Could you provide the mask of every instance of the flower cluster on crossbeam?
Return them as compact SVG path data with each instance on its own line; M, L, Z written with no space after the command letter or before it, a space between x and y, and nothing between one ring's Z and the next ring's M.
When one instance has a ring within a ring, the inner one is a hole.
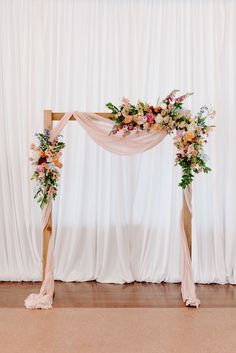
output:
M170 134L175 132L174 143L177 149L175 163L182 168L182 176L179 185L183 189L193 181L194 175L201 172L208 173L211 169L206 163L207 157L204 151L204 145L207 141L209 133L213 127L209 122L209 118L213 118L216 113L205 106L201 107L200 111L194 116L191 111L184 108L184 102L192 93L187 93L181 96L176 97L178 90L174 90L163 100L158 99L156 106L151 105L140 101L136 104L131 104L128 98L123 98L120 106L116 107L113 103L109 102L106 105L113 115L114 125L111 134L117 135L123 138L131 134L139 134L144 132L157 131L163 130Z

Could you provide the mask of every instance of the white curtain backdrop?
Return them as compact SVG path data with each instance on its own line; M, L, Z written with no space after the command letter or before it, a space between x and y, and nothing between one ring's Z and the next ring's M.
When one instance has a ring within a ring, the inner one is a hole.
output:
M211 174L196 177L193 187L193 269L196 282L236 283L236 161L235 157L236 105L235 93L236 89L236 2L232 0L62 0L0 0L0 256L0 280L39 280L41 276L41 212L33 197L32 183L30 182L31 168L28 161L29 149L34 133L43 129L43 109L57 111L104 111L106 101L118 103L123 94L133 100L142 99L154 104L159 95L164 96L175 88L196 93L187 103L195 113L202 104L211 105L216 109L215 129L207 149L213 170ZM174 282L180 281L178 225L182 194L177 185L180 177L180 171L174 164L175 150L170 136L156 149L134 157L119 157L106 152L92 142L76 122L70 122L64 131L65 146L60 195L54 205L55 253L55 279L82 281L95 279L101 282L125 283L134 280L156 282L165 281Z

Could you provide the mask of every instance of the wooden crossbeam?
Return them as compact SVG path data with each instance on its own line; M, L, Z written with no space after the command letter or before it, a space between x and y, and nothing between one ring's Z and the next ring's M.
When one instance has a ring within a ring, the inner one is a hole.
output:
M52 120L55 121L61 120L61 119L64 115L66 113L55 112L54 114L52 111ZM102 112L97 112L94 114L96 114L103 117L108 119L112 119L113 117L114 116L110 113ZM73 115L70 119L71 120L76 120Z

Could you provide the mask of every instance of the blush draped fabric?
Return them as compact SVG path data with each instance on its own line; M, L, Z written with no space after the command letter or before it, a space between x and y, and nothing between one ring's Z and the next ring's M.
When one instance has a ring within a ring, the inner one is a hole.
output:
M110 133L110 132L114 123L110 120L93 113L80 112L80 113L74 111L73 116L77 121L85 130L92 139L99 145L105 149L115 154L122 155L130 155L140 153L145 151L155 146L161 142L165 138L166 134L164 131L160 132L154 132L139 134L130 135L129 137L124 139ZM65 125L72 115L71 113L66 113L59 124L53 130L51 136L52 141L57 135L59 135Z
M167 135L165 131L157 132L144 133L130 135L125 138L121 138L116 135L109 135L113 125L113 122L94 113L89 113L76 112L72 113L66 113L58 124L50 133L50 140L53 141L61 132L68 121L73 115L76 120L85 130L92 139L99 145L110 152L121 155L130 155L140 153L150 149L159 144ZM199 299L196 297L195 288L192 277L191 261L185 232L183 224L183 209L180 215L179 233L181 244L181 283L181 287L182 297L187 306L194 306L198 307L200 303ZM52 308L54 287L53 266L53 237L51 236L48 249L45 278L39 294L31 294L26 298L25 303L26 308L31 309L47 309ZM51 210L51 200L45 207L43 213L43 230L46 226ZM189 187L184 193L188 207L191 213L191 190Z

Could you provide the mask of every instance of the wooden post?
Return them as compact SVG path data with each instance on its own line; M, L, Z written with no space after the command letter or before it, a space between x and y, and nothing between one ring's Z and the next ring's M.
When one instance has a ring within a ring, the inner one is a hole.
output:
M47 259L48 248L49 242L52 232L52 206L51 208L49 218L46 227L44 228L43 235L43 248L42 267L42 280L44 280L45 276L46 263ZM44 129L48 129L51 130L52 128L52 111L50 110L44 110Z
M192 215L188 207L184 193L183 191L183 209L184 227L186 236L190 253L190 257L192 254Z

